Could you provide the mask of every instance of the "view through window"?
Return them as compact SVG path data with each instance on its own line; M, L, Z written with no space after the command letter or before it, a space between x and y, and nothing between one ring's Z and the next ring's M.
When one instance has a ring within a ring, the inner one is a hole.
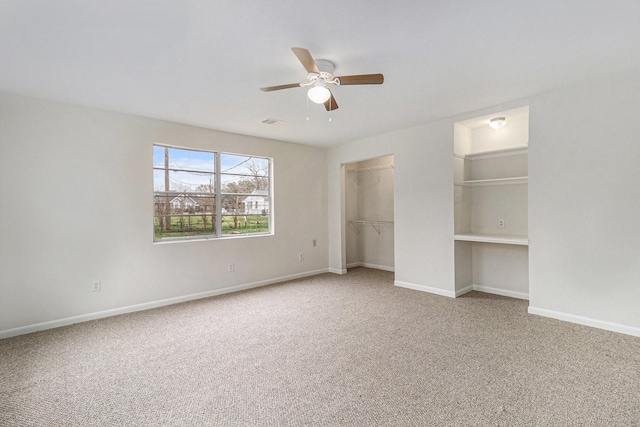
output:
M271 185L270 176L271 162L270 158L154 145L153 150L154 194L154 241L199 238L230 237L236 235L265 234L271 232Z

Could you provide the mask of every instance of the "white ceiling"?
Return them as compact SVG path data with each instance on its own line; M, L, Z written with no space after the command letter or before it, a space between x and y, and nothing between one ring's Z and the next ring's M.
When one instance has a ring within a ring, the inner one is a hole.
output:
M319 146L329 146L384 133L604 78L621 78L640 71L640 0L599 0L340 0L309 1L207 0L0 0L0 90L9 92L152 117L226 131ZM333 91L340 108L330 114L320 105L308 103L303 87L264 94L259 87L304 81L307 73L289 48L306 47L316 59L329 59L336 64L335 75L384 73L384 85L335 87ZM285 121L278 125L267 125L260 122L268 117Z

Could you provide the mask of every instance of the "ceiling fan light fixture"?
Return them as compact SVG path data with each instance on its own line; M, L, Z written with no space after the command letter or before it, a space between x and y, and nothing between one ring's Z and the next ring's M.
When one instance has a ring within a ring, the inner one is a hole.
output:
M308 98L313 102L317 104L323 104L331 97L331 93L328 88L322 85L315 85L308 90Z
M489 125L492 129L496 130L501 128L505 126L506 124L506 118L504 117L495 117L497 118L492 118L489 123Z
M345 85L358 85L381 84L385 81L383 74L367 74L340 76L332 76L335 66L333 62L321 59L314 60L310 53L307 49L297 47L293 47L292 50L295 55L308 73L306 81L298 83L287 84L260 88L261 91L267 92L300 87L308 88L307 97L313 102L319 104L324 104L326 111L333 111L338 109L338 105L330 90L325 86L332 84L336 86Z

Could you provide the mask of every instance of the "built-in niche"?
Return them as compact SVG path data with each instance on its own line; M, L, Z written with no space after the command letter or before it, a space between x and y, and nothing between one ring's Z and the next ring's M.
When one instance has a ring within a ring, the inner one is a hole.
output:
M529 112L528 106L454 123L454 132L455 272L457 294L476 290L524 299L528 299L528 149Z
M362 266L390 271L394 271L394 170L393 155L352 163L345 165L345 213L347 225L346 230L346 258L347 268Z

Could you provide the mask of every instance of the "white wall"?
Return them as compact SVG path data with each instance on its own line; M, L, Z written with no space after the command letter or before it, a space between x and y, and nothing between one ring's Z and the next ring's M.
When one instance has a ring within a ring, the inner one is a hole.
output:
M345 208L344 190L345 182L341 172L345 164L390 154L394 154L394 223L395 279L397 285L453 296L455 292L454 282L453 243L453 163L452 159L453 145L453 121L443 121L400 131L331 148L328 155L329 227L329 265L332 272L344 272L346 265L345 230L344 222Z
M640 192L640 78L622 81L610 80L597 86L576 88L539 97L530 104L529 195L530 267L530 312L640 335Z
M300 145L231 134L155 120L9 95L0 93L0 179L2 190L0 228L0 337L103 315L165 303L327 270L326 150ZM153 142L273 157L275 235L208 241L154 244L152 230L153 211L152 146ZM93 293L90 289L93 280L102 280L102 291ZM228 262L235 262L235 272L227 273ZM305 252L304 261L298 261L298 252ZM318 246L313 248L312 239L317 239Z
M348 221L354 219L360 219L358 200L358 182L355 176L359 163L356 162L344 165L345 176L344 177L344 187L345 219ZM346 267L357 265L361 262L361 254L358 236L357 232L353 230L353 228L347 224L345 228L345 257Z

